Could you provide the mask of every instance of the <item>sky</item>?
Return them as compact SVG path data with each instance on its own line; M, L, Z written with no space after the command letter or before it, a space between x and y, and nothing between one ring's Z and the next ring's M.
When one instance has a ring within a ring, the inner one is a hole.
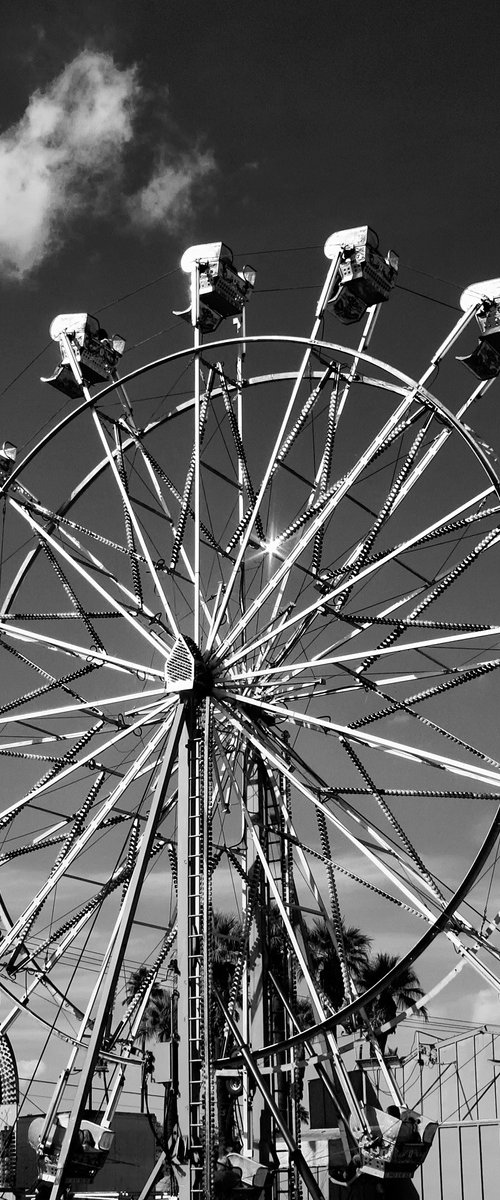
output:
M497 211L496 109L498 13L493 5L485 28L472 4L459 0L410 4L316 0L310 6L255 0L247 11L219 0L208 7L201 2L85 3L83 9L53 0L46 5L24 0L3 13L0 167L0 243L3 352L1 391L48 342L47 328L54 313L88 307L93 312L175 268L186 245L222 237L237 255L259 251L259 289L320 284L324 271L321 247L332 230L368 222L401 257L400 283L455 305L462 285L494 273ZM131 344L164 327L185 286L175 276L110 310ZM396 364L411 373L449 316L421 300L414 308L415 332L393 351ZM302 333L307 294L260 296L259 316L278 330L293 323ZM16 403L41 406L26 389L37 381L38 368L6 391L13 405L4 409L10 428L25 420ZM310 252L264 257L261 251L314 247Z
M259 273L251 310L252 331L308 334L325 267L323 244L333 230L368 223L379 233L382 249L395 248L401 261L397 299L381 333L376 352L410 375L420 373L458 314L459 293L470 283L500 274L498 226L498 65L500 9L490 5L487 16L468 0L376 0L310 0L309 4L257 0L244 7L221 0L109 0L76 5L58 0L20 0L5 6L2 15L0 125L0 300L2 335L0 437L27 447L58 409L60 396L38 383L57 361L47 329L56 313L89 310L127 338L127 370L182 344L173 310L186 304L186 284L178 264L187 245L222 239L231 247L238 262L253 261ZM498 998L477 984L441 1008L479 1022L498 1019ZM491 440L493 405L477 421L477 431Z

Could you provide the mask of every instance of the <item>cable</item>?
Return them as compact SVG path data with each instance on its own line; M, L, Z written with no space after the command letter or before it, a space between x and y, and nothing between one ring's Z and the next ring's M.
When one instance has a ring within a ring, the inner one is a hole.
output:
M8 390L27 372L34 363L36 363L49 347L51 343L47 343L22 369L3 389L0 393L0 396L5 395Z
M170 277L180 271L180 267L175 267L159 276L139 286L135 289L118 297L104 305L99 307L94 311L98 314L103 312L127 299L131 298L136 295L154 285Z
M459 306L451 304L448 302L438 299L427 294L405 286L401 284L396 284L395 286L396 290L401 290L406 292L429 300L436 304L440 305L455 311L459 311Z
M96 314L102 313L124 301L133 297L179 272L181 267L175 267L151 280L95 309ZM247 254L255 257L268 255L294 253L322 249L322 244L300 246L246 251L241 252L242 258ZM51 344L47 343L3 389L0 393L2 397L16 383L45 352ZM458 310L458 305L454 305L431 296L427 293L406 287L401 284L395 284L396 288L432 301L437 304L454 310ZM404 263L405 269L463 291L461 285L428 272L422 271ZM259 294L287 291L317 290L318 285L296 285L298 286L258 289ZM164 332L169 332L173 325L136 344L141 345Z
M408 287L401 284L396 284L394 288L428 300L439 305L450 309L458 312L459 306L439 299L428 294ZM313 290L318 292L320 285L316 284L314 285L290 285L281 287L265 288L257 288L255 293L259 295L264 294L285 292Z
M181 268L176 267L149 281L129 292L125 293L104 305L100 306L95 309L96 315L101 313L136 295L152 286L177 273ZM3 389L0 393L0 396L4 396L9 389L36 363L51 345L51 342L45 344L42 348Z

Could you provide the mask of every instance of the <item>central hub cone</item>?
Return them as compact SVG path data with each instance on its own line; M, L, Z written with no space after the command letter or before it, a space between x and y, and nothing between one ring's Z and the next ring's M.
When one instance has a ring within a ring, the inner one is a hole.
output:
M195 642L189 637L179 635L175 641L165 667L166 690L171 693L192 691L198 699L211 693L213 686L213 679L212 674Z

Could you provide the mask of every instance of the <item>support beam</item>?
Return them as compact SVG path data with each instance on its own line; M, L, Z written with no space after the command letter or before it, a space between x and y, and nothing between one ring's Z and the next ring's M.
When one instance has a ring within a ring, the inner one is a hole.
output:
M68 1161L71 1144L78 1131L88 1100L95 1068L108 1024L110 1008L122 966L124 951L136 911L150 858L152 848L178 748L180 736L185 720L185 707L179 703L169 735L166 750L132 877L119 918L119 930L103 984L86 1055L82 1068L60 1153L56 1178L50 1194L50 1200L58 1200L63 1192L69 1165Z

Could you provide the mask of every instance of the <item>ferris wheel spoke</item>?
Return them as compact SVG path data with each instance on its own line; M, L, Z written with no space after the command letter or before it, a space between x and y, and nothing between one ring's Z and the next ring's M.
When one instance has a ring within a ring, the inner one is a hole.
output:
M0 990L12 1004L13 1003L19 1016L29 1016L30 1020L43 1029L46 1037L54 1036L69 1045L78 1045L82 1046L83 1044L77 1037L66 1030L59 1029L58 1025L53 1017L49 1020L45 1018L33 1008L29 1007L29 996L17 996L13 990L0 978ZM75 1013L79 1015L78 1010L74 1009Z
M311 972L310 966L303 953L288 913L261 842L258 831L251 817L246 801L242 797L242 809L248 833L260 862L263 873L267 880L275 904L279 912L289 942L291 946L313 1003L318 1013L323 1014L325 1010Z
M447 690L447 683L443 682L435 688L429 689L413 698L398 700L390 695L378 684L373 687L373 694L380 696L381 700L391 701L384 709L372 713L351 723L350 728L360 728L397 712L401 712L408 716L417 720L430 730L459 746L484 762L500 770L500 762L440 723L432 720L426 715L415 710L412 704L428 699L434 695L441 695L443 691ZM500 659L493 663L482 664L473 669L464 670L462 678L449 681L450 685L456 686L460 683L469 682L486 674L500 666Z
M31 710L21 718L17 713L11 713L10 706L3 706L0 710L2 726L29 719L30 721L42 719L53 716L65 716L71 714L75 714L89 710L104 718L113 725L118 719L110 716L109 710L115 706L124 704L132 700L139 700L148 702L140 709L145 712L151 704L155 704L159 696L164 696L164 686L147 691L142 691L118 694L114 696L103 696L93 700L78 699L75 703L46 708ZM18 699L11 707L18 707L34 697L30 694ZM61 686L69 676L64 679L54 681L54 686ZM135 715L137 711L135 707L131 712ZM52 690L52 684L46 690ZM54 741L58 735L54 735Z
M377 709L350 723L350 729L358 729L397 713L402 712L419 721L425 726L497 769L500 769L500 763L493 757L488 755L453 731L415 710L414 705L426 701L447 691L497 670L500 665L500 659L480 663L468 668L454 668L453 679L443 678L447 673L443 670L440 683L421 692L403 699L398 699L384 691L384 680L370 681L370 690L372 694L387 702L383 708ZM297 699L302 695L306 696L308 691L300 692L304 685L300 676L293 685L274 688L274 700ZM415 678L415 674L401 676L402 683ZM294 669L285 675L285 681L294 678ZM318 683L316 679L310 685L318 695ZM365 689L369 680L363 679L361 684ZM332 691L349 690L340 686ZM399 682L396 676L391 682ZM269 682L264 675L264 683Z
M382 898L385 902L394 905L408 913L413 917L424 920L424 914L404 901L400 898L377 886L363 876L356 874L338 861L338 857L329 856L328 861L336 873L347 878L356 885ZM322 863L326 863L327 856L310 846L306 845L295 836L288 832L282 834L283 838L297 846L308 858L312 858Z
M340 373L338 373L330 397L327 428L325 442L325 446L317 477L320 497L326 495L330 484L333 456L337 426L343 404L347 398L349 383L345 385L341 399L339 395ZM316 534L313 546L311 568L314 574L320 574L324 537L324 528L320 528ZM314 490L309 496L309 505L314 499Z
M177 933L177 925L174 919L169 925L158 954L150 969L146 973L144 980L128 1005L125 1013L111 1033L107 1048L111 1050L116 1046L128 1025L131 1035L136 1035L144 1019L144 1015L150 999L153 988L158 978L159 973L165 962L174 944Z
M17 848L5 852L0 857L0 865L4 865L22 856L38 854L42 850L52 847L61 846L66 842L68 836L67 827L71 821L68 817L57 822L52 828L57 829L62 828L62 832L43 837L39 835L29 844L25 843ZM115 824L132 819L124 814L119 814L118 816L106 819L103 823L103 828L111 823ZM100 772L104 776L105 772Z
M279 667L269 666L255 670L248 668L232 675L231 682L248 682L257 678L270 678L279 675L287 676L293 673L321 670L329 666L336 665L341 666L346 663L362 660L361 670L365 671L366 651L352 651L338 655L328 655L285 664ZM442 649L468 641L500 635L500 626L492 626L487 630L457 633L434 639L424 639L395 646L378 647L375 653L377 658L395 654L417 651Z
M124 467L122 466L123 478L110 448L101 422L96 411L94 409L93 418L117 485L121 495L126 519L126 528L131 539L130 548L133 554L135 549L134 534L140 544L157 591L160 598L174 637L179 637L178 627L164 592L160 579L130 500ZM135 567L134 576L136 591L139 587L138 603L141 610L143 606L142 589L136 561L132 557L131 561ZM118 440L119 460L123 465L119 428L116 432Z
M387 877L398 890L418 908L426 920L433 926L436 917L422 901L418 894L411 891L399 875L395 874L370 848L367 844L360 840L334 815L330 809L322 804L317 794L301 781L277 751L269 746L262 738L260 733L252 732L245 721L247 737L272 766L288 777L291 784L318 809L323 812L327 820L340 832L344 834L349 842L353 845ZM445 934L460 955L492 986L496 986L496 977L484 964L477 959L477 951L470 951L462 942L457 933L450 929L446 929ZM468 935L470 931L470 923L464 922L459 913L455 911L454 916ZM227 716L235 725L239 725L239 720L227 709Z
M352 982L345 952L342 916L333 865L329 832L324 814L318 808L316 812L317 826L323 853L323 860L327 874L329 898L329 909L324 902L319 889L313 881L312 873L302 846L295 838L298 849L298 858L310 888L319 906L340 964L344 993L348 998L352 998L353 994ZM270 787L273 791L277 810L281 810L282 821L287 831L294 837L295 830L290 817L290 805L281 797L273 777L268 771Z
M410 614L411 617L419 616L432 603L453 583L469 569L480 555L494 545L500 535L500 527L496 526L459 562L455 564L451 570L440 577L435 585L413 610ZM396 627L389 636L384 640L371 657L366 659L362 667L364 671L376 661L381 650L391 647L401 637L401 631Z
M492 787L500 787L500 773L483 768L428 751L416 746L373 735L344 726L325 718L320 718L270 702L259 700L252 696L244 696L245 705L273 714L304 727L323 729L327 731L344 737L349 741L358 742L370 748L380 750L385 753L403 757L415 762L427 765L485 783L490 783ZM229 691L225 692L216 693L222 698L241 701L241 697L232 696Z
M420 463L415 467L410 475L403 484L400 494L395 502L395 508L404 500L415 484L419 482L424 472L448 440L451 434L451 429L443 429L427 449ZM461 420L464 414L474 402L482 397L491 385L492 379L480 383L474 390L466 402L459 409L457 413L457 419Z
M343 572L347 567L349 576L351 567L356 571L365 564L379 532L387 521L396 504L399 495L413 463L418 454L424 437L432 420L431 416L417 434L402 464L385 500L381 505L379 513L365 538L348 557L347 561L343 565ZM344 594L343 603L347 599L350 593L350 589Z
M290 767L294 766L299 776L309 789L314 782L314 792L319 801L322 796L329 805L334 804L336 809L342 813L343 817L353 823L356 830L364 830L368 841L363 843L374 849L378 849L384 856L388 855L393 869L403 883L409 882L428 898L429 903L436 903L436 889L427 879L428 870L424 863L423 873L417 866L414 860L394 838L392 834L385 834L374 821L368 819L362 811L346 801L345 796L351 794L372 796L372 789L333 787L328 787L311 765L304 761L293 747L287 742L287 751ZM464 932L470 937L474 934L473 927L463 914L455 910L454 919ZM272 751L281 756L283 749L282 743L268 732L267 740ZM378 788L378 792L385 797L407 795L411 793ZM446 795L442 792L431 791L417 794L420 796L427 795L434 797ZM491 799L491 794L482 794L482 798ZM426 912L421 908L419 915L424 918ZM438 902L438 909L444 905L444 899ZM456 798L456 792L449 793L451 798Z
M48 993L56 1002L60 1011L64 1011L80 1021L84 1014L69 996L67 992L63 993L50 977L51 964L47 964L46 969L40 968L36 958L32 959L35 976L15 1001L14 1007L6 1015L0 1023L0 1035L7 1033L20 1017L25 1015L36 1016L30 1006L32 995L36 999L38 994ZM72 1037L57 1028L57 1020L53 1027L55 1035L68 1043L72 1042ZM8 994L10 999L13 999L12 993Z
M146 640L156 651L160 650L166 658L170 650L158 639L154 638L148 630L138 622L128 609L122 605L107 591L99 583L81 563L74 558L31 516L29 512L12 499L12 505L29 524L42 542L48 542L54 551L63 557L76 572L96 591L104 598L106 602L126 620L142 638Z
M216 367L220 380L224 406L236 452L239 468L249 501L249 515L255 506L256 502L256 494L251 480L245 448L240 433L229 391L228 384L223 368L223 363L217 362ZM258 537L264 542L265 536L260 513L258 513L255 525ZM227 548L227 553L231 552L244 529L240 529L236 537L232 539Z
M145 444L145 436L150 433L150 429L142 430L142 435L134 436L134 442L143 458L155 492L161 507L171 525L174 538L177 534L177 526L159 486L159 479L166 486L182 510L183 504L183 496L164 469ZM213 533L201 520L200 529L204 539L209 547L222 559L227 558L232 561L231 556L227 555L221 543L218 542ZM194 572L193 567L181 538L180 540L179 554L192 582ZM194 519L194 512L192 505L187 504L187 515L190 519ZM173 569L170 574L175 578L178 573Z
M50 681L39 687L10 700L0 706L0 715L3 719L2 724L8 719L7 714L17 708L23 707L28 703L38 699L52 691L60 688L65 693L76 698L78 694L69 685L91 673L96 669L95 665L89 664L77 670L58 678L39 668L37 664L30 661L25 655L19 654L15 647L10 646L7 642L3 641L0 647L10 653L23 665L27 665L35 671ZM18 716L11 718L17 721Z
M500 627L492 625L485 629L460 631L439 638L422 639L416 642L407 642L403 645L379 645L368 660L366 651L347 651L341 654L331 655L323 653L301 661L292 660L279 666L270 665L259 668L248 667L246 670L232 671L231 680L246 680L302 671L322 669L328 666L344 664L361 660L360 673L365 672L371 664L371 656L375 661L390 654L413 651L418 652L432 648L442 648L476 639L499 636ZM264 643L270 643L273 634L265 633L240 651L233 654L224 663L224 669L233 668L241 659L250 654ZM302 616L304 629L304 615L300 614L284 620L277 632L281 632L296 625ZM367 624L349 636L348 641L371 627ZM295 638L287 644L287 650L294 647L296 643ZM339 646L347 642L345 638L338 640L334 645ZM315 604L313 611L317 612L320 606ZM311 615L311 607L306 612L306 617Z
M489 488L487 491L467 500L464 504L404 541L384 552L373 562L366 565L357 573L356 584L366 580L375 573L381 571L402 554L418 546L429 533L437 529L454 517L457 512L468 508L489 493ZM291 628L311 615L318 614L341 595L344 589L344 583L331 584L326 583L321 596L299 612L295 612L282 623L282 630ZM220 657L225 649L224 668L231 666L239 660L262 646L273 637L273 631L268 631L250 640L238 650L228 654L227 651L237 635L235 629L217 653ZM283 577L292 564L293 553L284 563L282 567L263 591L254 607L254 611L247 610L245 617L245 625L267 599L267 594L274 589L275 576ZM428 582L423 582L418 591L426 592L430 586ZM393 609L405 603L406 597L396 602ZM492 536L487 545L492 546L496 538ZM358 636L357 630L349 636Z
M29 917L25 920L22 933L23 942L28 938L34 923L43 908L50 890L50 883L57 875L59 879L61 869L70 858L71 847L76 844L87 816L91 811L96 801L105 780L105 772L100 771L90 789L83 804L74 816L71 828L66 830L63 843L58 853L54 864L48 874L46 893L40 896L38 903L34 902ZM18 953L21 948L17 942L17 947L7 969L11 973L16 965Z
M7 757L9 756L22 758L26 761L38 761L48 763L60 763L60 757L55 755L29 753L24 748L28 744L24 741L20 743L16 742L9 745L0 747L0 755ZM32 741L30 745L38 744Z
M134 590L139 610L143 609L144 599L141 577L136 554L136 541L129 508L129 502L125 502L124 496L129 496L129 490L128 479L125 468L123 448L123 441L120 427L115 424L115 450L117 470L122 490L122 501L126 540L130 559L130 566ZM99 425L99 433L103 434L102 425Z
M414 399L410 396L403 399L379 433L359 457L357 462L339 483L327 503L313 520L306 533L302 536L262 591L261 595L254 601L233 628L230 635L224 639L216 657L226 654L232 644L244 631L250 621L258 610L275 590L283 577L300 557L304 549L314 538L319 528L330 516L368 463L375 457L380 446ZM218 628L228 602L230 589L234 581L234 571L219 612L219 619L214 628ZM236 562L239 566L247 543L251 526L250 524L243 538ZM317 605L311 606L311 611L321 605L321 599ZM259 495L259 501L264 491L264 482ZM270 469L265 477L266 487Z
M109 653L51 636L45 635L38 630L30 630L25 627L18 628L14 625L0 621L0 632L7 638L36 646L54 650L82 660L90 667L105 667L112 670L134 675L153 682L160 678L164 678L164 672L157 668L146 665L142 662L130 661Z
M31 953L24 945L20 956L14 965L17 971L25 971L30 964L36 964L37 959L45 955L43 976L36 980L33 986L33 990L50 980L50 972L55 969L62 957L66 955L69 949L89 922L95 916L109 896L119 888L126 888L131 878L135 860L135 856L122 863L118 864L109 878L78 910L69 914L66 920L41 941ZM138 837L134 854L137 854L140 839ZM152 849L152 856L159 852L160 847ZM132 816L122 816L122 820L133 820Z
M347 740L341 737L340 743L349 758L353 762L362 778L368 786L373 797L379 806L384 816L395 832L405 850L419 872L429 885L438 903L444 903L444 897L414 846L381 793L370 776L359 756Z
M83 755L75 761L66 762L62 759L56 771L36 784L24 795L0 812L0 829L4 828L20 810L51 788L56 778L59 783L78 772L82 767L88 766L94 769L96 749L94 745L89 753ZM161 740L163 727L169 724L172 716L173 708L172 702L170 714L161 722L161 716L165 714L166 704L158 705L157 715L162 724L152 735L144 751L139 754L133 768L126 773L120 785L120 795L129 782L138 774L143 764L155 750L157 743ZM131 722L125 729L120 729L110 738L99 744L98 751L100 756L142 727L144 723L144 717L140 716L135 722ZM91 732L86 730L81 740L89 738ZM104 723L102 719L94 729L101 729ZM69 755L73 761L75 753L74 746Z
M262 502L275 467L276 460L280 452L286 453L286 445L285 436L306 367L312 350L308 348L304 357L302 365L282 420L278 435L271 454L266 471L262 480L258 495L245 529L241 537L237 557L216 618L213 623L207 643L207 652L211 650L215 637L224 618L253 529L256 520L260 510ZM322 377L321 385L325 383L335 365L333 360ZM223 643L220 653L227 650L227 638ZM279 577L271 588L272 592L280 581ZM236 636L240 635L242 629L238 628ZM293 428L289 436L294 437ZM248 620L244 620L243 630Z
M93 643L103 650L104 644L95 629L88 614L82 606L67 577L60 566L51 548L44 542L43 549L55 573L59 579L66 593L69 597L77 614L85 627Z
M420 540L413 545L411 549L420 549L434 541L440 539L444 542L448 535L467 530L475 523L484 521L492 517L498 517L500 510L498 506L491 506L487 508L481 508L476 512L467 517L446 523L425 533ZM367 561L371 565L383 558L387 551L383 550L369 556ZM335 569L340 573L346 571L345 566L340 566ZM475 498L463 507L468 507L475 502ZM435 578L440 578L439 573Z
M312 484L308 500L294 520L272 540L273 555L278 556L288 542L305 525L326 507L331 497L337 494L339 483L343 483L343 479L327 487L327 478L330 474L331 464L330 460L333 452L333 437L335 430L335 417L332 417L326 436L327 445L315 479ZM412 426L421 414L419 408L416 413L406 420L402 420L393 427L378 446L374 455L375 460L399 439L406 428ZM316 560L321 546L322 550L325 530L323 525L315 536L312 558L312 574L319 574L319 566ZM356 556L354 552L342 569L347 573ZM348 493L346 499L356 504L354 496ZM279 456L279 462L276 466L283 464L283 458ZM334 401L336 388L330 399ZM334 402L334 413L336 408Z
M165 736L172 721L162 723L160 729L154 732L123 778L103 802L99 810L72 844L64 858L32 900L21 916L0 942L0 954L4 955L11 947L23 939L25 928L34 912L38 911L40 905L57 885L60 879L67 871L69 865L81 854L135 777L137 772L152 755ZM39 796L44 789L43 785L33 790L31 796L26 798L25 802L34 795ZM83 765L88 759L88 755L67 770L72 770ZM5 810L0 819L1 824L11 810ZM60 772L59 779L68 772ZM123 735L117 735L115 742ZM16 807L22 802L17 802Z
M145 556L136 550L132 551L126 546L112 538L106 537L85 525L68 517L65 513L52 511L44 505L31 502L29 506L31 511L35 512L48 521L50 530L57 529L61 536L77 548L79 553L93 563L102 575L108 578L127 596L136 604L136 598L133 592L108 568L87 549L76 537L76 533L82 534L92 543L102 545L128 559L134 558L138 564L147 565ZM103 463L108 466L108 460L104 458ZM146 605L143 610L150 615ZM101 616L106 614L99 613L94 615Z
M381 623L392 624L395 620L403 628L406 624L413 626L434 627L433 622L419 621L417 617L393 617L392 615L416 598L425 597L431 584L424 580L421 585L377 613L363 615L355 613L342 612L342 620L352 622L356 627L350 631L347 638L339 639L328 648L333 649L360 636L365 630ZM497 515L499 510L495 507L478 511L460 521L454 521L433 527L430 532L425 531L422 537L414 542L412 548L418 548L437 538L470 525L471 523ZM382 551L369 562L369 566L383 560L382 566L387 564L387 551ZM437 585L449 577L447 573L443 571L436 574L434 584ZM484 494L474 498L461 507L462 510L483 499ZM476 627L472 622L463 623L464 630ZM450 628L460 629L460 622L449 623ZM435 623L435 627L445 628L446 622ZM336 568L339 573L343 568Z
M332 360L321 377L320 381L307 398L290 432L283 441L266 473L267 478L266 489L283 463L294 445L316 403L322 391L334 372L338 373L338 364ZM261 499L264 493L262 484L258 498L250 495L250 503L226 549L228 553L232 552L250 525L252 526L254 522L259 536L264 538L264 534L259 534L259 527L262 528L260 514Z
M117 574L104 565L102 561L86 547L61 524L61 535L69 544L73 553L88 566L89 570L108 580L128 602L129 611L138 616L138 612L134 593L126 587ZM141 615L149 620L150 629L157 625L162 626L161 615L143 602ZM189 581L181 576L177 571L170 574L175 577L177 585L185 584ZM157 571L168 572L164 560L159 560L156 564ZM108 612L105 616L120 618L121 612L119 608L117 611ZM124 554L128 554L124 547L109 543ZM146 561L144 556L137 554L138 562Z
M268 763L288 779L292 788L294 788L318 810L322 812L329 823L363 856L399 890L431 923L434 919L434 914L395 872L363 841L355 834L319 799L318 795L299 778L278 751L267 744L259 730L250 728L249 724L240 722L239 717L234 715L229 708L225 711L231 723L245 731L247 738Z
M136 595L115 574L75 536L75 532L82 533L92 542L97 542L129 558L129 552L126 547L69 518L63 513L53 511L30 500L29 509L48 521L49 529L57 529L60 534L70 545L73 553L86 563L89 569L96 572L112 584L130 604L133 612L137 611ZM21 581L41 550L44 543L39 542L37 548L29 552L13 583L7 597L7 604L17 594ZM107 619L121 619L121 610L106 610L98 613L88 613L89 617ZM39 613L30 614L32 620L63 619L69 614L59 613ZM151 621L156 621L156 614L144 603L141 612ZM136 552L134 556L139 563L146 563L145 557ZM157 569L165 570L165 564L156 563ZM5 619L13 619L13 614L3 613ZM19 620L27 619L25 614L19 614Z
M183 540L188 515L191 511L190 500L195 479L197 456L196 446L200 452L203 442L209 403L215 374L215 370L211 368L205 390L199 407L198 428L190 458L182 496L181 507L176 529L170 564L170 569L175 569Z
M464 684L496 670L500 667L500 658L473 664L471 666L460 668L454 668L451 679L448 672L440 672L443 677L440 683L408 697L403 702L394 697L389 696L381 690L384 680L375 681L376 691L383 699L387 699L389 703L384 709L372 712L352 722L352 728L357 728L384 718L402 707L412 715L419 716L410 712L412 706L454 689ZM403 676L401 680L405 682L416 676ZM397 678L388 682L398 682Z
M163 469L146 447L142 438L136 437L134 441L137 448L143 459L147 473L161 509L172 528L173 533L175 538L176 529L172 514L163 494L160 484L160 480L167 486L178 502L182 505L182 497ZM179 554L190 583L194 584L194 570L184 545L181 541ZM201 531L210 546L219 554L224 554L222 547L216 541L206 526L201 522ZM200 598L202 610L208 623L210 622L210 613L204 594Z

